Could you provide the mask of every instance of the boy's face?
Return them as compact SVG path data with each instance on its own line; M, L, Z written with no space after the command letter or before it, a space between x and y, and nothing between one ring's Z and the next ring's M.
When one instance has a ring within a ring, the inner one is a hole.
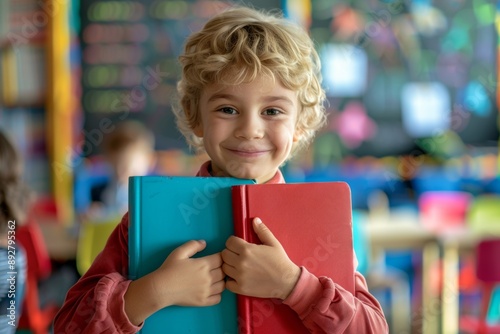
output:
M300 137L296 128L296 122L299 110L299 105L296 93L284 87L277 81L273 82L270 78L263 77L248 83L233 86L218 84L209 85L202 91L199 107L201 115L201 123L195 129L195 134L203 139L205 149L212 160L212 171L215 176L231 176L239 178L254 179L259 183L266 182L273 177L282 163L286 160L290 153L293 145Z

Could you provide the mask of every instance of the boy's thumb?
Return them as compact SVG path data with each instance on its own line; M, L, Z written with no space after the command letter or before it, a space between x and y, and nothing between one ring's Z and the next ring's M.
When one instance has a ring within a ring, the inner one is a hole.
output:
M280 245L279 241L277 240L273 234L269 229L262 221L260 218L254 218L253 223L253 227L255 232L259 238L262 243L262 244L272 246L276 245Z

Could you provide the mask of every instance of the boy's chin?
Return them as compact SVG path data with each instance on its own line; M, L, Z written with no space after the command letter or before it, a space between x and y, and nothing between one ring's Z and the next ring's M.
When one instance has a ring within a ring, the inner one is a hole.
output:
M234 163L232 164L228 164L224 170L212 170L212 175L215 176L228 177L232 177L242 179L249 179L256 180L259 184L267 181L273 177L277 171L277 167L273 174L271 170L266 171L269 173L263 172L263 169L255 166L251 166L243 164Z
M258 183L263 183L267 181L272 178L275 174L269 175L265 175L260 172L245 171L242 171L238 172L231 173L228 175L235 178L244 179L249 179L254 180Z

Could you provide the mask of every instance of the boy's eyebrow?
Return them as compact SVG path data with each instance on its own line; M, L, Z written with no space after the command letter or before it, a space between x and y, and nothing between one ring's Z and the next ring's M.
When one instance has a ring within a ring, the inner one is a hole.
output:
M262 99L266 102L271 102L282 101L291 105L295 105L294 103L289 97L280 95L278 96L266 96ZM229 100L238 98L238 96L236 95L225 93L216 93L209 97L208 102L210 102L219 99L227 99Z
M219 99L231 99L236 96L230 94L224 93L215 93L209 97L208 102L210 102Z

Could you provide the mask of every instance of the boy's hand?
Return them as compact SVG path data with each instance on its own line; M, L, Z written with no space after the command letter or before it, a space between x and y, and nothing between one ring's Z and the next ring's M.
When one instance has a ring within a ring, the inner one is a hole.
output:
M160 298L160 303L163 307L172 305L191 306L206 306L218 304L221 299L221 294L225 288L225 275L221 269L222 261L220 253L218 253L199 258L191 258L192 256L201 251L206 247L205 241L198 241L192 240L178 247L169 255L160 268L154 272L154 283L157 294L157 298Z
M180 246L173 251L159 268L151 273L131 282L124 296L125 302L125 311L129 319L133 324L138 325L155 312L165 307L173 305L194 306L206 306L218 304L225 286L224 278L225 276L221 268L222 260L220 253L218 253L200 258L190 258L195 254L203 250L206 246L205 241L198 241L192 240Z
M253 222L255 231L263 245L258 245L249 243L239 237L231 236L226 243L226 248L221 253L224 263L221 267L229 279L226 283L226 288L235 293L251 296L265 298L276 298L285 299L293 289L300 275L300 268L289 259L285 251L279 242L268 228L263 224L259 218L255 218Z

